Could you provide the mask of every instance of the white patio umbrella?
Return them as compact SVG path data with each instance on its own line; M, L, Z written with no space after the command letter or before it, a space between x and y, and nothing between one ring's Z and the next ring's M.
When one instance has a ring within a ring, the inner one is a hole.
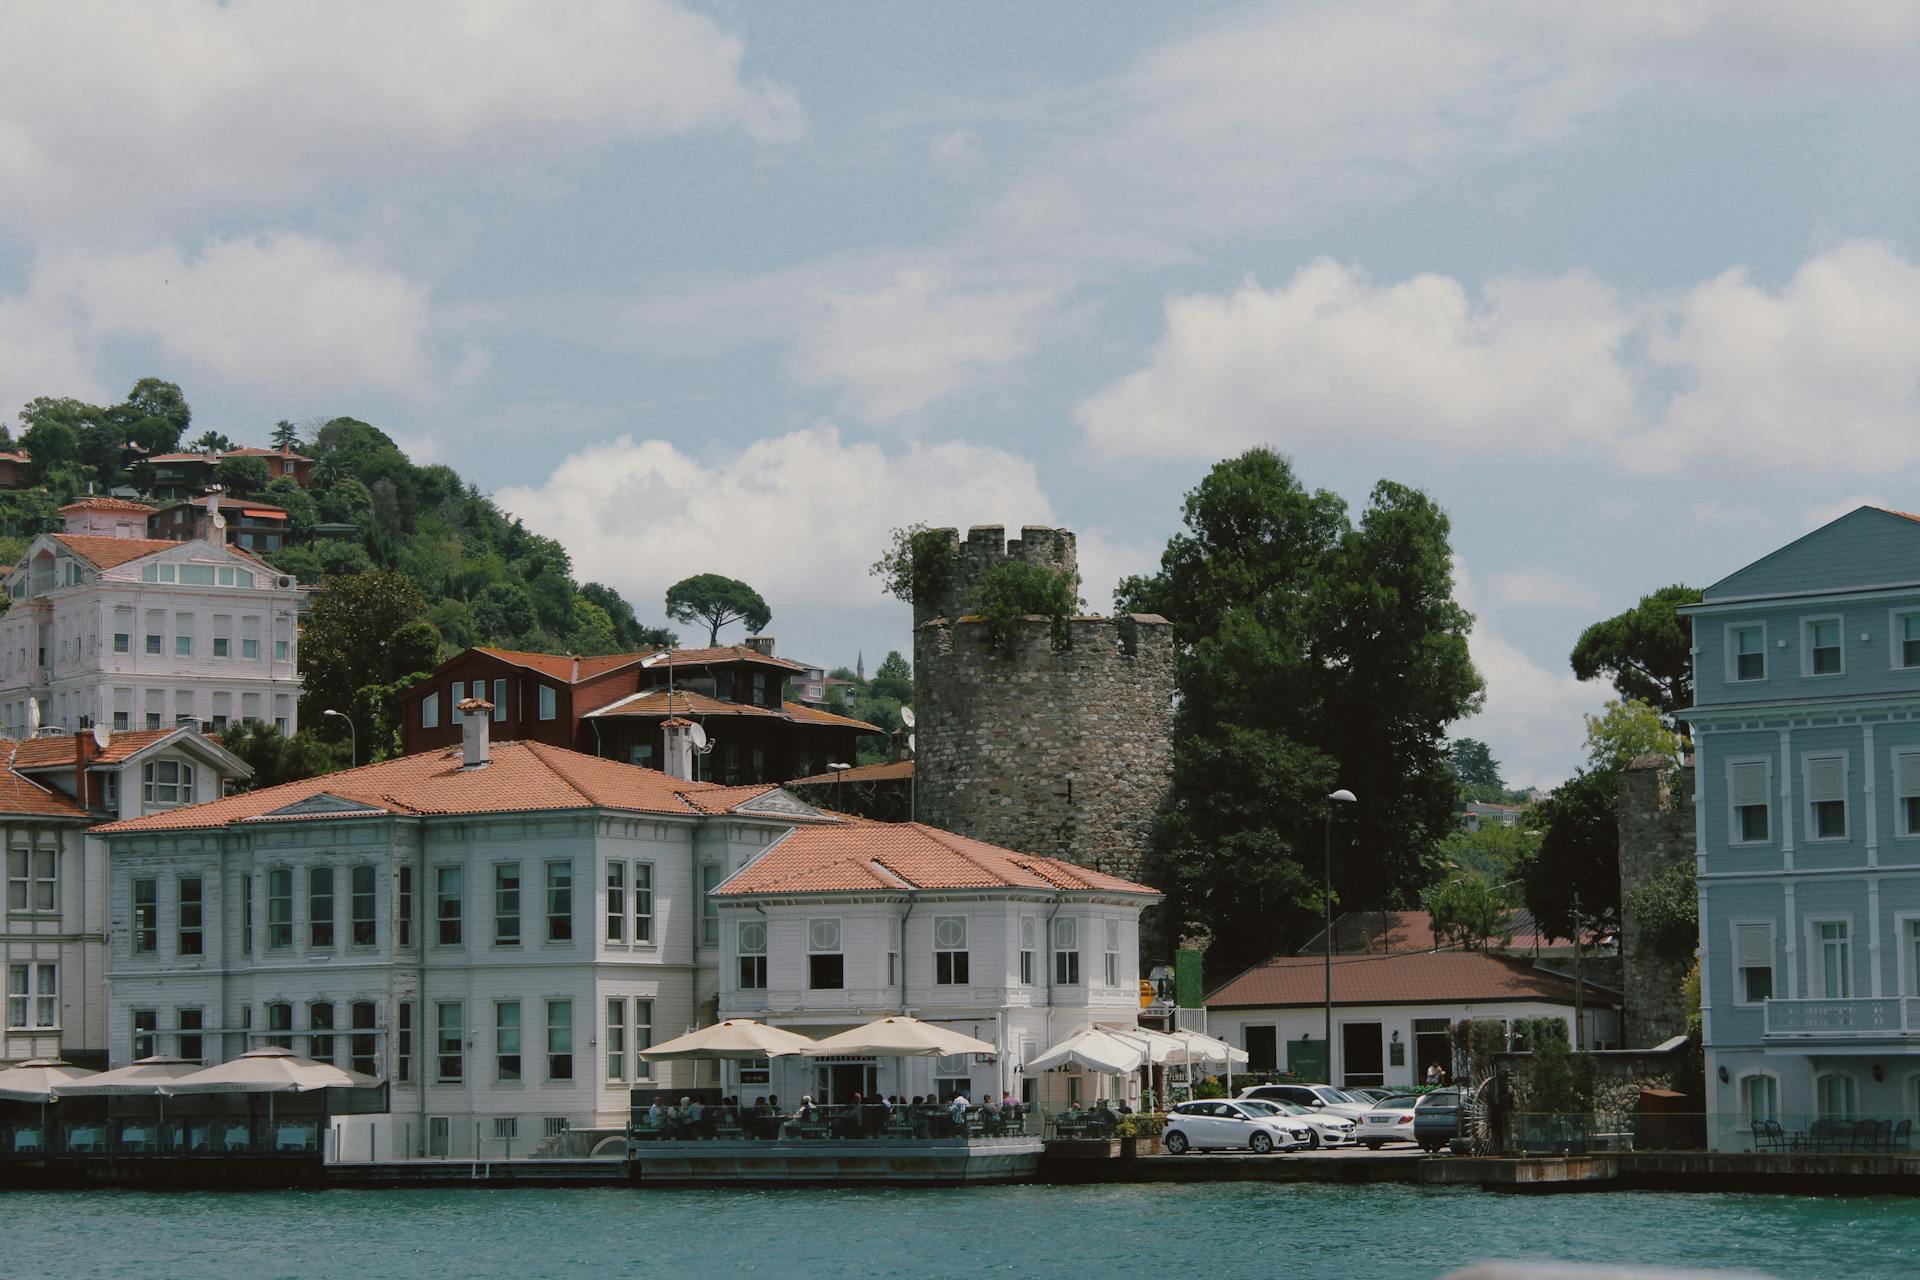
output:
M98 1074L53 1057L53 1059L32 1059L0 1072L0 1100L47 1103L60 1085Z
M303 1093L332 1088L375 1088L382 1083L378 1079L295 1054L290 1050L273 1045L248 1051L235 1059L177 1078L168 1085L168 1092L175 1096L232 1093L260 1093L268 1095L268 1123L273 1121L273 1096L279 1093Z
M164 1121L164 1102L173 1081L201 1070L200 1064L176 1057L157 1055L139 1060L129 1065L56 1087L55 1098L84 1097L153 1097L158 1099L158 1117Z
M886 1056L894 1058L948 1056L967 1054L997 1054L999 1049L992 1043L904 1015L880 1019L819 1040L807 1050L808 1056ZM903 1061L897 1064L905 1093Z
M749 1019L728 1019L640 1051L639 1057L650 1061L701 1058L736 1060L776 1057L808 1052L817 1042L805 1036Z
M1246 1065L1250 1060L1246 1051L1219 1039L1189 1030L1178 1030L1165 1034L1186 1046L1189 1054L1188 1060L1197 1063L1225 1065L1229 1067Z
M1101 1028L1095 1027L1083 1030L1053 1046L1025 1064L1027 1071L1044 1071L1076 1065L1101 1074L1124 1075L1136 1070L1149 1059L1144 1045L1132 1043Z

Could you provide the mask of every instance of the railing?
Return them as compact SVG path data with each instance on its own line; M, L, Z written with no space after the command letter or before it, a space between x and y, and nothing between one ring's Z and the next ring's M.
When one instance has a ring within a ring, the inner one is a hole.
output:
M1764 1006L1764 1033L1767 1038L1818 1039L1826 1038L1889 1039L1920 1037L1920 999L1896 997L1872 997L1849 999L1768 999Z
M199 1118L175 1120L121 1119L83 1122L28 1122L0 1125L0 1158L36 1159L51 1156L81 1156L94 1157L152 1155L187 1156L261 1156L312 1157L322 1152L322 1123L314 1119L279 1120L271 1123L241 1119Z
M877 1102L859 1105L815 1105L791 1109L748 1105L711 1105L697 1111L663 1108L657 1117L649 1110L636 1110L628 1131L634 1142L730 1140L773 1140L912 1141L1052 1135L1067 1113L1048 1114L1035 1107L1017 1104L1011 1107L978 1105L962 1110L936 1104L886 1104ZM1089 1128L1088 1122L1065 1119L1067 1127ZM1111 1126L1102 1122L1100 1133L1088 1136L1105 1136Z

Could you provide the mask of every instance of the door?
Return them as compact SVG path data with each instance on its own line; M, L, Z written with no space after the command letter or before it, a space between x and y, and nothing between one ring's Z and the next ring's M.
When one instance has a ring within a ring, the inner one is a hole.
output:
M1452 1073L1452 1053L1447 1018L1414 1019L1413 1030L1415 1046L1413 1083L1421 1084L1426 1082L1430 1068L1438 1066L1442 1080L1450 1080Z
M1354 1086L1380 1085L1384 1083L1383 1039L1382 1024L1378 1022L1350 1022L1341 1024L1343 1083Z
M868 1101L877 1095L877 1069L874 1063L863 1063L834 1063L817 1067L815 1101L827 1105L850 1105L855 1092Z
M442 1116L428 1117L428 1133L427 1154L429 1158L447 1158L450 1153L450 1118Z
M1190 1141L1197 1147L1215 1148L1230 1145L1226 1129L1229 1122L1221 1115L1226 1109L1222 1103L1210 1102L1195 1107L1187 1128Z

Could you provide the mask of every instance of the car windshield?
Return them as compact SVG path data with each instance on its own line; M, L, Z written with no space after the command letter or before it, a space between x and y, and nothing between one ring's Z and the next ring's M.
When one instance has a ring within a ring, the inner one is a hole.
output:
M1416 1099L1411 1096L1390 1096L1376 1103L1373 1109L1377 1110L1402 1109L1415 1105Z
M1418 1105L1427 1107L1440 1106L1458 1106L1458 1093L1450 1091L1430 1093L1421 1098Z
M1280 1105L1265 1099L1246 1099L1237 1104L1252 1114L1263 1116L1271 1116L1287 1114Z
M1360 1101L1351 1095L1345 1093L1339 1089L1329 1086L1315 1088L1314 1093L1324 1101L1331 1104L1346 1104L1350 1105Z

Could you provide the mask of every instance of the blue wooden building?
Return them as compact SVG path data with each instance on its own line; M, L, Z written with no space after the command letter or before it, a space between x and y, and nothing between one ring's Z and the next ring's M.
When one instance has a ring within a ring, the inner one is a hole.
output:
M1701 942L1710 1142L1718 1149L1749 1149L1754 1119L1778 1119L1789 1133L1809 1130L1815 1120L1902 1119L1920 1114L1920 516L1862 506L1709 587L1691 615L1696 706L1684 714L1694 734Z

